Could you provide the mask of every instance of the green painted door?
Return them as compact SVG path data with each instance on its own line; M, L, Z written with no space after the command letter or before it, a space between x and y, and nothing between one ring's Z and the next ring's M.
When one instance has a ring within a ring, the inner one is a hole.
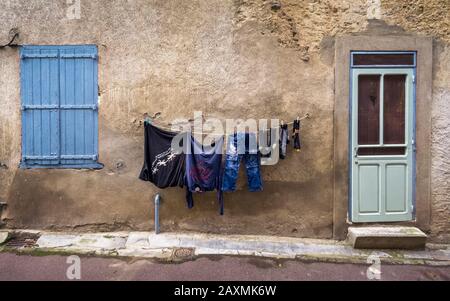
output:
M350 220L355 223L362 222L385 222L408 221L413 219L414 167L414 154L415 150L414 131L414 69L401 69L361 68L352 70L351 113L351 185Z

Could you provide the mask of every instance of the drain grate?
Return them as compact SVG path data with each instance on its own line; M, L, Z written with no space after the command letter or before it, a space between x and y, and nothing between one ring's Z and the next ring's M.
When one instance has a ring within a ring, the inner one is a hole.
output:
M175 258L180 259L186 258L190 258L194 256L194 249L192 248L179 248L175 249L173 254Z
M36 244L36 243L40 236L39 234L29 233L14 233L11 238L7 241L6 246L12 248L31 248L37 245Z

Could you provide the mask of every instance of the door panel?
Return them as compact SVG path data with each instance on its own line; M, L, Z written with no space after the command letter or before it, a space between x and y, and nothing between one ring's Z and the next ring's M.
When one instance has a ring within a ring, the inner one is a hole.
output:
M379 169L380 169L378 164L372 164L368 165L359 165L358 169L359 181L359 213L377 213L380 211L379 200L380 199L378 185L379 187Z
M386 202L385 204L387 213L391 213L395 212L400 213L407 212L407 164L386 164L386 175L385 179L386 193Z
M414 86L413 81L414 69L405 68L401 69L363 68L352 70L352 86L351 159L351 202L350 219L354 222L384 222L413 220L413 196L414 124L414 105L413 98Z
M358 156L363 156L382 155L404 155L405 153L406 148L404 147L375 147L373 148L358 148Z

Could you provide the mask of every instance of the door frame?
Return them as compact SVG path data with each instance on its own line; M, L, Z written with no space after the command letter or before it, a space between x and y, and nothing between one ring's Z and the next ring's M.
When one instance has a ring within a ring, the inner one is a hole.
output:
M333 239L346 239L347 229L351 224L348 219L349 166L348 162L349 150L349 96L351 51L417 51L416 98L416 165L415 210L416 220L411 222L402 222L397 224L418 226L423 231L430 231L431 203L430 175L431 167L431 119L432 85L433 41L431 37L422 37L400 33L388 27L380 33L375 26L369 25L368 30L362 34L337 37L334 44L335 77L333 131L333 204Z
M412 176L411 188L412 198L411 202L412 208L412 221L416 219L415 213L416 177L415 166L416 156L415 146L416 136L416 82L417 72L416 68L417 56L417 52L413 51L352 51L351 54L349 90L349 147L348 169L349 173L348 208L348 218L349 222L354 222L353 211L353 179L353 153L354 125L355 127L357 122L353 113L353 105L355 93L354 88L354 70L363 70L368 72L368 74L377 74L376 70L384 69L393 70L408 70L412 71L412 80L411 111L409 112L409 107L405 109L407 124L408 126L412 126L410 135L406 135L405 138L413 141L410 150L412 152L411 165ZM363 65L355 66L353 63L353 58L355 54L411 54L414 58L414 65L369 65L371 66ZM409 113L413 114L409 120ZM411 120L412 125L409 125L410 121ZM408 146L409 142L405 142ZM409 96L407 93L405 97Z

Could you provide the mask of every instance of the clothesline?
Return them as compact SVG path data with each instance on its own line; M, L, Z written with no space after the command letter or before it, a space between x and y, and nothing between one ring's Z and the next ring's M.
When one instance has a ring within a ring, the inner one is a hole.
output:
M186 125L187 123L169 124L169 126L164 125L155 121L155 119L161 115L161 113L159 112L155 114L153 118L149 117L147 113L144 114L145 117L144 122L148 122L156 126L161 129L177 133L186 132L185 130L173 130L172 128L173 126L177 126ZM200 132L195 132L191 130L190 133L193 134L206 134L214 136L223 136L223 134L219 134ZM304 116L299 118L298 120L302 120L311 118L311 115L307 112ZM289 122L283 124L287 125L291 125L295 122ZM272 129L276 129L281 127L279 126L275 127L271 128ZM195 120L189 120L188 122L190 124ZM191 127L192 129L192 124Z
M302 117L298 119L301 120L312 118L311 117L309 113L307 113ZM287 123L284 124L291 125L295 122L289 122Z

